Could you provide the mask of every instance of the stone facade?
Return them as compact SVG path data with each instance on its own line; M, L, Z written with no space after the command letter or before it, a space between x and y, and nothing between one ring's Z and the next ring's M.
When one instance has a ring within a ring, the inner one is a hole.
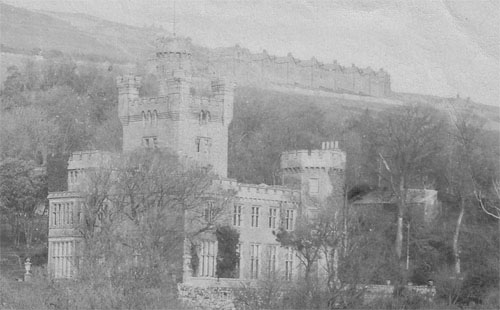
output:
M182 161L193 162L202 167L210 167L219 177L213 181L214 188L233 189L236 195L226 211L225 222L240 232L240 245L239 281L248 280L252 281L278 273L286 280L294 280L300 272L299 261L292 249L280 247L274 234L279 228L293 231L298 216L305 211L311 211L331 195L337 193L341 196L344 184L345 154L335 142L324 143L321 150L301 150L283 153L281 165L285 186L274 186L239 183L235 180L227 178L228 129L233 113L233 85L223 78L211 79L204 84L210 85L209 93L197 89L198 81L194 81L192 70L191 53L184 40L159 40L156 56L156 67L159 80L159 96L154 98L139 98L140 77L127 75L116 78L119 92L118 112L123 128L123 150L128 151L139 148L169 148L177 153ZM49 259L48 264L51 275L56 278L72 277L77 269L82 238L75 227L81 222L80 209L84 202L81 192L85 185L86 173L110 162L116 154L94 151L73 153L68 162L68 191L50 193L49 198L51 219L49 225ZM187 284L196 284L216 281L217 242L212 233L204 233L197 239L195 251L200 261L196 271L191 268L192 251L191 244L186 240L182 257L182 275L176 278ZM310 210L303 209L304 205L311 205Z

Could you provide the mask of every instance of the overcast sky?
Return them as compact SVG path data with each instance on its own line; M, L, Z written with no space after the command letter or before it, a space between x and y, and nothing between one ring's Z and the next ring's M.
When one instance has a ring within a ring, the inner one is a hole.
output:
M362 67L370 66L375 70L382 67L391 74L393 90L452 97L458 94L486 104L499 105L500 90L500 0L466 0L458 1L432 0L396 1L380 0L364 1L342 0L294 1L270 0L266 1L216 0L176 0L177 34L191 37L195 43L211 47L241 45L255 52L265 49L271 54L284 55L290 52L296 57L308 59L314 56L321 61L330 62L336 59L341 65L349 66L353 63ZM171 29L173 17L173 0L2 0L7 3L32 9L85 13L113 21L140 26L155 24Z

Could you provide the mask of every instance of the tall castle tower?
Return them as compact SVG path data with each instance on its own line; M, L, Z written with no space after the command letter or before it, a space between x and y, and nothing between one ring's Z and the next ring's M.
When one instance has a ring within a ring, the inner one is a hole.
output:
M337 140L330 142L322 142L322 150L302 150L283 152L281 156L281 168L283 179L283 184L290 187L300 189L303 202L309 207L310 211L316 206L327 203L328 199L333 199L334 204L340 206L343 200L345 177L346 153L339 148Z
M188 158L204 166L211 166L214 172L222 177L227 177L228 139L228 127L232 120L233 114L233 85L222 78L209 81L210 87L209 92L197 90L193 82L193 75L191 67L191 54L189 44L186 40L178 38L171 39L163 38L157 41L155 62L159 81L159 97L140 98L138 90L142 81L139 77L127 75L116 78L119 92L119 117L123 127L123 150L127 151L142 147L160 148L169 148L176 152L181 158Z

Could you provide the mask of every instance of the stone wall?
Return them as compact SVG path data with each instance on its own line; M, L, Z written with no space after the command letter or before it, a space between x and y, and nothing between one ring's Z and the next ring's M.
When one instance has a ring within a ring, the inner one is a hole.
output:
M178 286L178 299L187 306L197 309L210 309L231 310L236 309L233 302L234 296L232 289L228 287L201 287L180 283Z
M241 85L256 84L267 84L288 85L314 89L322 89L342 93L358 94L377 97L387 97L391 92L390 75L382 69L375 71L369 67L365 68L359 68L353 64L349 67L340 66L335 60L332 64L327 64L317 61L314 57L310 60L301 60L294 57L289 53L286 57L280 57L268 54L265 50L261 53L253 54L247 49L236 46L231 48L217 49L201 59L192 59L199 63L196 67L209 74L214 74L231 77Z

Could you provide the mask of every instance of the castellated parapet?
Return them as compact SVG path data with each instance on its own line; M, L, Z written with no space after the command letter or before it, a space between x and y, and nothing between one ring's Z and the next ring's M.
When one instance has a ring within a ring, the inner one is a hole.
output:
M87 183L88 173L96 169L101 169L111 164L113 158L113 154L109 152L99 151L83 151L79 152L73 152L68 161L68 166L67 170L68 176L67 178L69 191L82 191Z
M198 65L210 74L215 73L220 75L232 77L239 85L264 85L268 86L271 84L293 86L312 89L321 89L334 92L379 97L386 97L391 94L391 84L390 75L382 69L374 70L370 67L360 68L354 65L348 66L341 66L335 60L331 63L322 63L313 57L309 60L303 60L293 57L291 53L284 57L269 55L265 50L261 53L252 53L247 49L236 46L231 48L217 49L208 56L209 60L208 65L200 64ZM207 59L200 59L203 63Z
M332 169L337 170L345 170L346 158L346 153L339 149L337 140L333 142L322 142L322 150L298 150L286 152L283 152L281 156L281 169L284 171L300 171L306 169L322 169L328 171Z

